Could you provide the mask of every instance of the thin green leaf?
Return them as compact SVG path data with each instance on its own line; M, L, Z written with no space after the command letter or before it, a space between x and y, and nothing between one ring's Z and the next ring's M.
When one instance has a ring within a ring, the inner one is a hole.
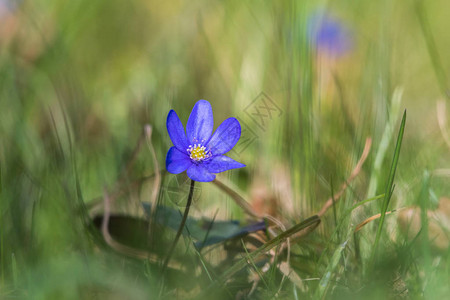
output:
M373 168L370 176L370 180L367 195L367 197L372 197L375 195L378 188L379 179L380 179L383 162L390 143L394 135L395 126L398 120L398 115L400 111L400 106L403 93L403 88L396 88L393 93L390 107L389 112L389 119L385 126L377 151L373 165Z
M379 225L377 231L374 245L370 262L372 266L376 257L376 256L379 243L384 222L385 216L393 191L394 180L400 153L404 132L406 121L406 109L403 115L394 153L394 156L391 165L388 181L386 185L385 196L382 206L381 215Z

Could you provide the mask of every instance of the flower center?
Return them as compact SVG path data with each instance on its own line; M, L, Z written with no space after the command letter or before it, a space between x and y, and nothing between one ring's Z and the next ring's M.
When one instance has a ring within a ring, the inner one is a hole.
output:
M206 147L202 145L200 143L198 144L189 145L189 147L187 150L190 156L191 160L198 162L202 161L212 156L212 154L209 149L206 149Z

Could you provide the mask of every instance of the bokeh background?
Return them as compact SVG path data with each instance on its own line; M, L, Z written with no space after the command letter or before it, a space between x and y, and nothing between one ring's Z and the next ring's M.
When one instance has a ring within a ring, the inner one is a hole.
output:
M241 120L243 137L230 156L248 167L223 173L218 178L226 181L247 198L255 212L273 214L289 227L316 213L350 175L363 150L366 138L372 138L372 150L358 175L312 235L299 244L292 267L303 279L311 278L303 291L292 283L260 284L253 296L290 298L315 296L335 298L363 295L369 291L374 298L418 297L433 298L448 295L449 266L448 261L450 175L449 113L450 73L450 2L444 0L426 1L202 1L84 0L74 1L40 0L26 1L0 0L0 232L0 298L61 299L144 299L158 295L156 284L158 271L143 260L130 259L100 248L94 240L95 228L90 223L88 210L100 203L104 191L114 186L130 159L135 158L125 180L130 182L165 168L165 156L171 144L165 125L168 110L176 110L184 125L196 100L207 99L214 109L215 127L231 115ZM423 215L412 221L427 234L404 234L400 212L386 217L377 268L367 272L378 219L347 239L347 229L380 212L381 201L373 201L350 216L344 214L353 204L385 192L401 118L405 108L408 114L390 208ZM212 184L198 184L192 216L246 221L246 213L227 195ZM122 197L118 210L142 217L143 213L131 198L149 202L153 186L137 191L129 184L129 197ZM429 231L426 210L442 213L438 238L444 245L436 245L436 233ZM146 124L151 125L152 135L136 156L133 152ZM352 244L335 266L333 253L343 242ZM159 201L175 208L174 199L186 196L160 193ZM319 283L329 270L332 280L322 292ZM202 282L187 295L194 296L209 282ZM172 180L169 174L161 183L162 191ZM244 277L242 290L252 285ZM153 161L151 147L155 152L158 165ZM266 117L253 115L255 108ZM245 297L237 291L231 298ZM335 240L334 230L343 231ZM167 297L186 295L180 291ZM174 290L181 279L171 285Z

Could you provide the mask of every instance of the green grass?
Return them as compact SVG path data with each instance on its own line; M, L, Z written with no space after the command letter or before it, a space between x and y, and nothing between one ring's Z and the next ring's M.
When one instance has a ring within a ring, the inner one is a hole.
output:
M395 148L395 150L390 170L388 181L386 185L386 189L384 194L385 196L383 200L380 219L376 235L372 253L372 260L376 259L377 251L380 240L381 235L386 214L395 186L394 183L395 175L400 155L400 153L406 122L406 111L405 109L403 116L398 136Z
M438 247L433 213L443 213L444 198L450 198L449 170L450 152L437 122L436 101L449 100L449 35L448 1L265 1L122 1L23 1L16 10L0 15L0 299L210 299L212 294L216 299L328 299L445 298L449 292L449 248ZM228 239L225 228L218 244L196 249L188 227L183 232L164 275L161 269L176 232L151 213L145 212L142 202L168 206L164 212L183 214L189 186L183 184L187 178L164 172L166 154L171 144L165 125L169 109L175 109L185 125L194 102L206 98L213 106L216 128L226 117L235 116L246 130L231 156L248 167L219 174L220 183L196 183L188 223L200 219L198 229L207 242L219 223L233 231L264 220L269 230ZM353 48L343 56L331 57L314 51L308 32L308 19L322 8L330 12L346 25L353 39ZM278 109L263 126L248 112L259 95L266 95ZM102 225L107 194L112 211L108 230L114 241L105 240ZM360 170L352 177L369 136L373 144ZM418 212L416 221L405 225L403 215L414 207ZM448 241L449 227L441 221L439 241ZM151 124L151 139L146 141L143 132L146 125ZM319 213L329 198L332 204L323 214ZM239 225L223 222L237 219ZM246 146L249 136L255 139Z

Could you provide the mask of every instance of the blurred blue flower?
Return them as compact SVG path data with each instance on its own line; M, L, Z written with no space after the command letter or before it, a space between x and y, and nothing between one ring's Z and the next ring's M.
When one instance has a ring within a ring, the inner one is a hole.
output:
M321 13L316 13L311 16L308 21L308 31L310 40L319 52L334 57L341 56L349 52L353 46L353 42L351 34L347 27L339 20L323 12Z
M7 16L11 14L17 10L18 6L22 1L16 0L17 1L11 0L0 0L0 19Z
M214 180L216 176L215 173L219 173L231 169L244 167L245 165L238 162L224 155L233 148L240 138L241 132L240 124L236 118L227 118L216 130L213 135L213 115L212 108L209 102L205 100L199 100L195 105L190 115L186 125L186 134L179 118L174 110L171 110L168 115L166 124L168 132L174 146L169 149L166 158L166 167L167 171L174 174L178 174L187 171L188 177L195 181L206 182Z

